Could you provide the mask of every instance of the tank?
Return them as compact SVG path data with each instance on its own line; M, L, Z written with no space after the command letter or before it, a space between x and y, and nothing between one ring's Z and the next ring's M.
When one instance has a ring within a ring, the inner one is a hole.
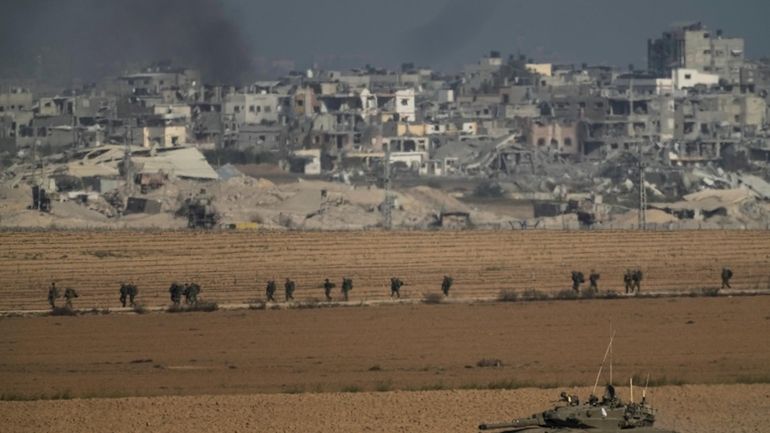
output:
M546 433L578 433L582 432L603 433L676 433L670 430L659 429L654 427L655 419L654 411L646 402L644 397L640 403L631 402L625 403L617 396L613 385L608 385L605 389L605 394L601 400L592 394L587 401L581 403L577 396L570 396L562 391L559 401L553 408L526 418L520 418L505 422L493 423L486 423L479 425L479 430L485 431L496 430L507 432Z

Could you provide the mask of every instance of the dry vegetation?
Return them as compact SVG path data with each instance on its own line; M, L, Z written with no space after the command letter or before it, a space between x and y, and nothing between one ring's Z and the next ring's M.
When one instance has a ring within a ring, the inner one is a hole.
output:
M645 273L643 291L670 290L687 292L718 286L721 267L728 264L735 271L734 287L741 289L768 289L770 273L770 232L731 231L629 232L478 232L264 232L242 233L99 231L0 232L0 279L3 283L0 310L46 308L45 291L53 278L62 287L76 287L81 296L75 304L81 308L117 306L119 281L130 280L140 286L139 302L148 307L168 304L167 286L173 281L195 281L202 284L204 297L222 304L251 302L264 296L264 283L272 277L281 282L288 275L297 282L297 300L323 298L322 282L327 276L337 282L334 297L340 299L339 282L344 275L354 279L351 301L387 299L389 277L398 275L407 283L401 294L419 300L426 293L438 292L443 274L454 276L451 297L498 297L506 290L516 290L521 298L536 296L541 292L557 293L570 286L570 270L601 271L600 289L622 291L622 275L625 267L640 266Z

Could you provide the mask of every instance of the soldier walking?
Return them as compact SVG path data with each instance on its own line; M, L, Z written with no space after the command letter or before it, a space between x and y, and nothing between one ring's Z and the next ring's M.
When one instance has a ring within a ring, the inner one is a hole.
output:
M632 286L632 292L635 288L636 294L640 293L640 288L641 290L640 284L644 275L640 269L637 269L632 272L631 276Z
M341 288L341 291L343 295L344 301L348 301L349 299L349 292L352 291L353 287L352 279L343 277Z
M198 300L198 296L201 290L201 286L194 282L185 285L184 295L186 304L191 305L197 305Z
M128 296L128 285L125 283L121 283L119 291L120 293L120 301L123 308L124 306L125 309Z
M291 300L293 301L294 299L293 294L295 290L296 286L294 282L288 278L286 278L285 287L285 301L287 302Z
M732 270L728 267L724 267L721 274L722 284L721 288L724 289L725 287L729 289L731 289L730 280L732 278L733 274Z
M48 302L52 309L56 308L55 304L56 300L60 297L60 294L55 282L52 282L50 287L48 291L48 297L47 295Z
M591 291L598 292L598 281L600 277L599 273L592 269L589 276L590 289Z
M326 278L323 285L324 291L325 296L327 301L331 301L332 300L331 293L332 290L335 286L335 284L331 282L328 278Z
M75 290L71 288L66 288L64 294L65 302L65 306L68 310L73 308L72 301L75 298L79 297L79 296Z
M449 291L453 283L453 281L452 277L444 275L442 283L441 288L441 289L446 298L449 294Z
M632 280L632 272L630 269L626 269L625 273L623 278L625 287L625 293L628 294L633 291Z
M390 296L392 299L395 295L395 297L400 299L400 288L405 284L403 281L396 277L392 277L391 280L391 292Z
M580 286L581 284L585 282L584 274L582 272L576 271L572 271L572 275L571 276L573 284L572 283L572 288L575 292L579 292Z
M170 299L174 306L179 306L181 299L182 293L185 288L183 285L176 282L173 282L169 288Z
M128 295L130 304L132 307L135 306L135 299L137 295L138 297L138 288L135 284L131 283L130 283L127 288Z
M275 302L275 298L274 297L276 290L276 285L275 280L272 279L267 282L266 291L266 301L269 302Z

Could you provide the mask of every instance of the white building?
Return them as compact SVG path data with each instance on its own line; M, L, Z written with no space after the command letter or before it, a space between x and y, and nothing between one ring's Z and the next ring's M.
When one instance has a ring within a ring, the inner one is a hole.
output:
M224 111L225 115L233 116L235 123L239 125L270 123L275 123L279 121L279 100L278 95L274 94L236 93L225 96Z
M676 90L680 90L694 87L700 85L709 87L720 84L719 83L720 76L715 74L702 73L695 69L690 69L681 68L672 70L672 77L673 85Z
M416 115L415 90L410 88L396 91L395 94L395 110L399 117L400 121L415 121Z

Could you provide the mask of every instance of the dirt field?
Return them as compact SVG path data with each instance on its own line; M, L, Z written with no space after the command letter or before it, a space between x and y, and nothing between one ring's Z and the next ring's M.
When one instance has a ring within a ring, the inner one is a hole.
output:
M78 397L107 397L191 394L273 393L480 388L516 388L531 385L546 387L593 384L608 339L610 320L617 331L614 368L615 380L626 381L630 376L651 374L651 384L710 383L770 383L770 296L751 297L600 300L468 305L415 305L294 310L250 310L226 312L62 317L16 317L0 319L0 395L27 397L50 397L63 394ZM479 368L476 363L485 358L501 359L501 368Z
M527 416L550 406L560 390L526 390L508 391L446 391L325 394L170 397L27 402L0 402L0 424L7 433L168 432L276 432L357 433L363 432L472 433L481 421L502 421L518 416ZM650 390L652 404L658 408L658 426L675 429L681 433L750 433L770 431L766 419L770 409L770 385L733 385L729 386L699 386L667 387ZM628 396L627 389L622 389L621 397Z
M61 231L45 232L0 232L0 310L46 308L46 290L53 278L62 287L75 287L81 294L75 305L82 308L118 306L118 282L131 279L140 287L140 302L149 305L165 305L168 301L167 289L172 281L197 281L203 285L202 297L222 303L246 302L263 297L265 281L274 277L280 282L289 275L297 282L297 299L323 298L321 283L328 276L339 285L343 274L354 279L353 301L387 298L390 276L399 276L409 284L403 289L404 295L417 299L429 292L438 292L442 276L449 273L455 278L454 297L495 297L501 289L536 289L554 291L570 287L570 270L581 270L587 274L593 267L601 273L600 288L622 290L622 274L626 267L640 266L645 273L643 291L680 290L718 286L721 267L728 264L735 271L734 287L744 289L768 288L770 284L770 231L590 232L520 231L414 232L317 232L249 233Z

